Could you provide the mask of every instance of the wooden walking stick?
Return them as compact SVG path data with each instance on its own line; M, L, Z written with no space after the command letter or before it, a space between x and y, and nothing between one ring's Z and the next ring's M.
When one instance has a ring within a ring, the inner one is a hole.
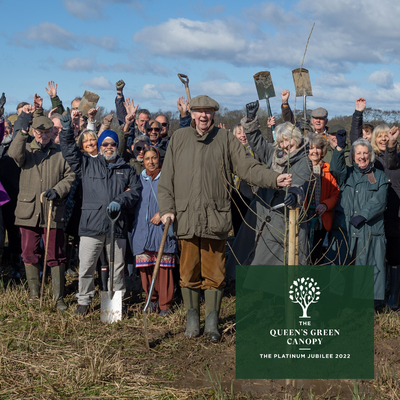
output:
M48 255L49 237L51 220L51 216L53 204L53 200L49 200L49 207L47 223L46 234L45 252L43 268L42 279L40 295L40 302L39 311L41 311L43 299L44 286L45 282L46 275L47 259ZM43 196L45 192L43 192L40 196L40 202L43 203Z
M294 209L295 210L290 209L289 212L289 232L288 261L288 265L295 265L296 242L296 210Z
M168 217L165 225L163 234L158 253L155 267L153 272L152 279L147 299L143 312L144 334L147 348L150 349L148 338L147 321L147 313L151 299L152 294L154 290L155 283L159 270L166 240L169 226L171 221L170 217Z

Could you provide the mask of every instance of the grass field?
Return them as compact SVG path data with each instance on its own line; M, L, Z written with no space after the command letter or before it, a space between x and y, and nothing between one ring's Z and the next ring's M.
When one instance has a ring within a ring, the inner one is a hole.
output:
M137 296L129 302L128 313L121 322L111 325L100 323L98 295L94 299L92 311L87 317L75 317L76 304L73 295L77 280L69 280L67 284L69 310L62 314L54 311L49 284L46 288L46 300L40 312L38 302L30 302L27 290L22 285L2 284L0 279L0 399L260 399L400 399L399 371L400 367L400 317L394 313L377 314L375 320L375 379L371 381L304 381L285 386L287 382L270 380L244 381L235 380L235 297L231 295L224 296L221 317L222 342L216 345L209 343L205 337L190 340L184 337L185 315L182 305L176 305L173 314L164 318L153 314L148 317L148 325L151 350L146 349L143 332L142 300Z

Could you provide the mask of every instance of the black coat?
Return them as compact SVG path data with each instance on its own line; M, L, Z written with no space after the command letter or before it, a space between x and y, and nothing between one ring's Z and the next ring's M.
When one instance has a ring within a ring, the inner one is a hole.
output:
M133 217L135 205L140 197L142 187L140 181L134 169L118 156L113 164L108 164L103 156L92 157L82 153L75 143L72 129L67 131L63 129L60 135L61 148L63 155L73 170L82 181L82 189L83 193L82 206L82 213L79 228L79 236L95 236L104 234L110 238L110 222L106 211L109 204L113 201L121 204L121 216L115 224L115 238L126 238L127 230L130 221Z

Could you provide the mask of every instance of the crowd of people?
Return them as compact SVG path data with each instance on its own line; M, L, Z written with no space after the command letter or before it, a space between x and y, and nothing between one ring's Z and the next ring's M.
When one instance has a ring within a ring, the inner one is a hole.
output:
M32 302L40 297L40 272L43 265L43 250L48 240L47 265L51 271L54 303L59 312L68 309L64 299L65 274L76 274L70 265L69 246L79 245L79 288L75 315L88 314L95 291L95 269L108 264L111 248L110 215L116 215L113 288L125 292L127 276L140 276L143 290L148 294L160 244L167 218L173 223L168 232L159 274L150 304L151 310L165 317L171 314L178 280L187 314L186 337L200 336L200 297L204 290L205 314L204 332L213 343L221 340L218 325L223 290L229 277L234 279L235 265L283 265L287 259L286 235L287 209L298 209L298 252L300 265L374 265L374 296L377 306L397 310L399 306L400 258L396 250L400 245L400 157L397 140L400 129L383 125L374 126L362 123L366 102L362 97L356 100L350 134L340 125L328 126L328 111L322 108L313 109L309 120L296 121L289 105L289 90L281 92L283 122L273 129L274 142L268 142L257 117L258 101L246 105L246 114L231 131L213 121L220 104L203 94L187 101L181 96L177 103L180 119L179 129L171 133L166 115L153 116L123 95L125 83L121 80L116 83L116 112L96 123L97 108L91 108L86 115L80 110L81 98L76 97L66 111L57 93L57 85L51 81L46 89L52 104L51 112L45 114L42 98L35 94L33 104L19 103L16 113L0 120L0 255L2 257L6 231L10 258L10 278L19 278L24 271ZM363 281L363 268L359 268L347 278L345 289L359 298L359 282ZM235 238L230 256L226 259L226 240L232 232ZM0 100L0 114L4 115L6 99L4 93ZM119 129L111 130L113 118L117 118ZM269 117L268 127L275 127L275 117Z

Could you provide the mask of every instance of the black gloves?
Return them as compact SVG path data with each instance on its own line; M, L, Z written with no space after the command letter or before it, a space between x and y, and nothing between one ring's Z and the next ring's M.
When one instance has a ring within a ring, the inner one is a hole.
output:
M0 108L4 108L5 103L6 105L6 100L5 93L3 92L1 97L0 100Z
M44 194L43 196L47 198L49 200L55 200L59 198L61 198L60 197L57 192L53 189L48 189Z
M259 108L259 102L257 99L257 101L246 104L246 108L247 116L248 119L253 120L256 116L257 112Z
M360 227L366 220L366 218L360 215L355 215L357 216L353 216L350 220L350 223L356 228Z
M4 113L4 106L6 102L6 100L5 93L3 92L1 97L0 100L0 117L2 117Z
M291 207L295 205L296 203L296 197L293 193L289 193L285 196L284 201L284 203L286 207Z
M67 112L66 114L61 116L60 121L64 130L69 130L71 126L71 122L72 120L70 110L71 109L67 108Z
M343 129L336 131L337 145L337 146L343 149L346 147L346 131Z

